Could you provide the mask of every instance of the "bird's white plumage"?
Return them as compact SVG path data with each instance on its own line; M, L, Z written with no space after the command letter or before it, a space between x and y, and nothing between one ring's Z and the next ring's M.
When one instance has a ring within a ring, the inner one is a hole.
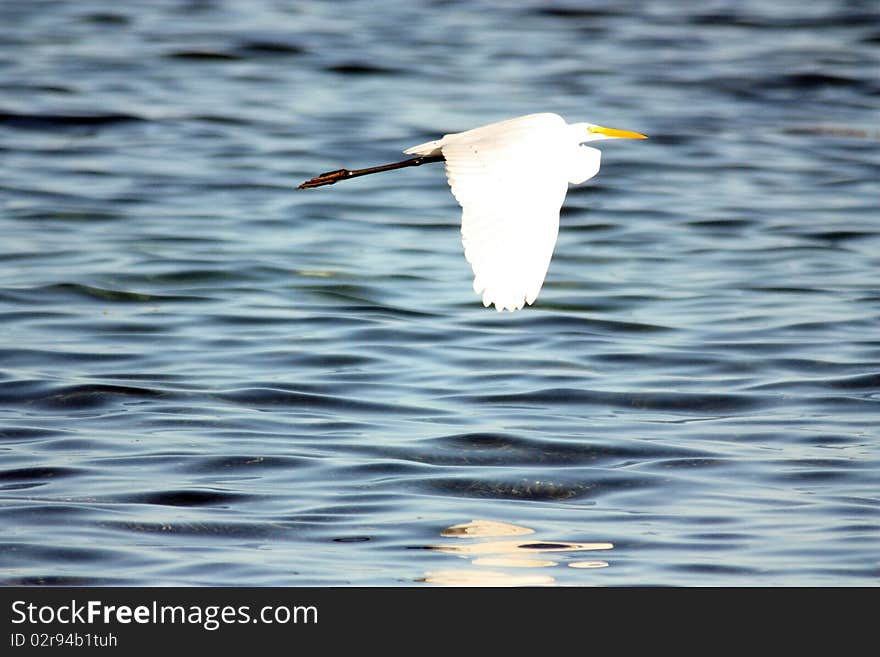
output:
M462 207L462 239L466 258L473 268L475 289L486 306L494 304L498 310L516 310L534 302L543 284L557 238L560 210L570 182L583 182L599 171L600 151L579 144L589 139L585 124L568 125L558 114L540 113L516 118L454 134L407 149L404 153L418 155L444 155L448 180L453 194Z
M516 310L535 301L543 284L558 234L560 209L569 183L578 184L596 175L600 169L601 152L581 144L604 139L645 139L640 133L587 123L568 124L557 114L541 113L523 116L453 134L406 149L404 153L420 156L399 162L356 170L340 169L321 174L302 183L300 189L318 187L361 176L443 160L452 192L462 207L462 238L465 254L474 272L474 289L481 296L485 306L494 305L499 310Z

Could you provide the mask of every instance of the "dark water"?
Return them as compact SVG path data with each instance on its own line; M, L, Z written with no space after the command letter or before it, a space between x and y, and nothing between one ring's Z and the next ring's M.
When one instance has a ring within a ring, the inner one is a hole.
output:
M880 10L876 2L382 2L169 2L0 2L0 514L0 581L6 584L424 585L429 582L594 585L877 585L880 574L880 123ZM600 176L568 193L555 257L538 303L519 313L497 313L481 306L459 243L459 212L439 165L370 177L319 190L295 191L295 184L322 171L390 162L406 147L451 132L536 110L647 133L650 141L607 143Z

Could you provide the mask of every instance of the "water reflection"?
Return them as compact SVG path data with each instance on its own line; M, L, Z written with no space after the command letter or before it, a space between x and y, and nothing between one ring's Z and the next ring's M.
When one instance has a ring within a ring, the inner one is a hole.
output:
M432 550L453 554L470 560L471 568L447 569L427 572L419 581L450 586L537 586L554 584L556 579L551 573L525 574L519 569L530 568L547 568L563 565L566 553L599 550L610 550L614 546L608 542L580 543L564 541L529 539L505 539L511 536L523 536L535 533L533 529L493 520L474 520L470 522L448 527L441 532L441 536L456 539L475 539L467 542L458 541L427 547ZM608 562L598 560L566 562L569 567L585 569L608 567ZM513 572L489 570L485 567L518 569Z
M532 529L507 523L489 520L474 520L470 522L452 526L445 529L441 532L441 536L446 537L479 537L502 536L522 535L535 533Z

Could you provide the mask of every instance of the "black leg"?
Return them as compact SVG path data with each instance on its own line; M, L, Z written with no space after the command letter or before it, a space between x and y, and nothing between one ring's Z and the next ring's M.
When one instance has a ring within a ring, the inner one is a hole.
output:
M333 184L339 181L370 174L413 166L418 166L429 163L444 161L443 155L437 155L435 156L421 156L389 164L362 169L353 170L341 169L329 172L323 173L300 184L296 189L303 189L316 187Z

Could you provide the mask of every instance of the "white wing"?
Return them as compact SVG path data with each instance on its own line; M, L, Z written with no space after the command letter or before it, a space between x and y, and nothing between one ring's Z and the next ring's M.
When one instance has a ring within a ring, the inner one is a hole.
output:
M575 145L564 139L565 122L559 116L539 113L452 135L415 147L411 151L440 149L446 161L447 176L453 194L462 207L462 238L466 258L473 268L475 291L481 295L485 307L494 304L497 310L516 310L535 301L544 281L558 234L559 212L567 191L570 154Z

